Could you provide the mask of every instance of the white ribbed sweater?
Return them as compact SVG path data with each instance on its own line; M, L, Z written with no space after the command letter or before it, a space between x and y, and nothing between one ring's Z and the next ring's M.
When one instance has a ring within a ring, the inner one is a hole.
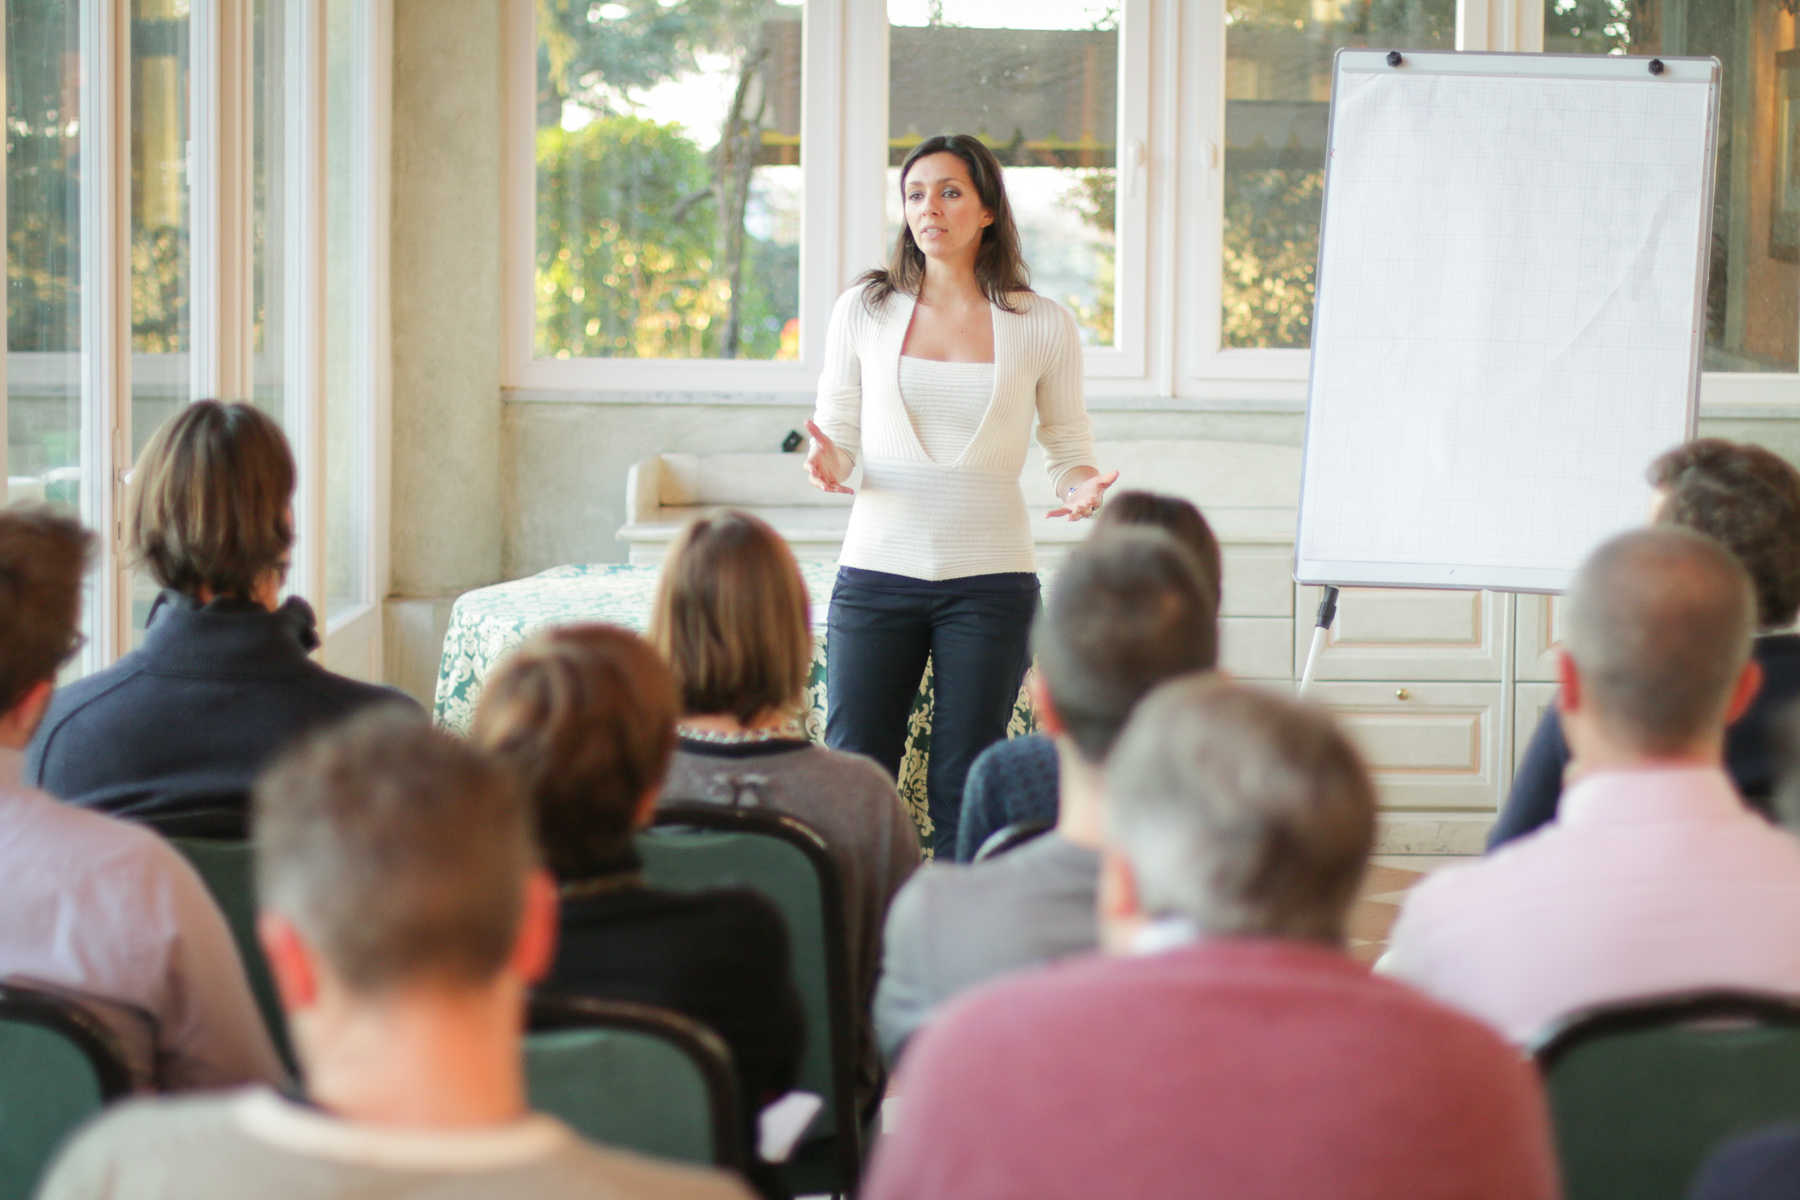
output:
M1075 321L1063 306L1033 293L1019 294L1017 314L991 307L995 348L993 395L975 434L953 463L936 463L925 451L899 387L901 351L916 301L896 293L876 315L868 311L858 287L838 298L828 330L814 421L863 470L839 562L843 565L936 581L986 573L1034 571L1036 566L1029 518L1019 480L1035 416L1054 497L1060 501L1066 475L1076 466L1096 466L1091 431L1082 396L1082 353Z

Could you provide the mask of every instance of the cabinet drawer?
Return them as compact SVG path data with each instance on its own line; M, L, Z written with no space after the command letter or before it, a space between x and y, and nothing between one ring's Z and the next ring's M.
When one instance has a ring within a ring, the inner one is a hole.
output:
M1291 679L1293 670L1291 622L1288 618L1255 617L1224 617L1219 621L1220 643L1220 667L1236 677L1248 679Z
M1263 547L1240 547L1228 545L1222 547L1223 580L1220 615L1235 617L1292 617L1294 600L1291 551Z
M1520 681L1556 682L1557 677L1556 652L1560 645L1565 600L1562 596L1520 594L1517 599L1517 631L1516 674ZM1528 737L1529 729L1521 729L1521 738Z
M1497 684L1463 684L1424 681L1395 683L1315 683L1308 698L1331 709L1357 744L1377 784L1382 808L1403 810L1492 810L1496 808L1500 761L1502 688Z
M1490 592L1343 587L1336 616L1314 678L1321 680L1388 680L1467 681L1500 679L1502 637L1498 622L1504 610L1497 595ZM1302 670L1311 641L1321 589L1306 586L1297 590L1294 659L1296 675Z

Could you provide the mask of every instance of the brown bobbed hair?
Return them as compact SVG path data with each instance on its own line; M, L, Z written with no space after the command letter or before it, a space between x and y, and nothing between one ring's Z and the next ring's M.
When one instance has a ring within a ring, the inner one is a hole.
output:
M903 208L907 177L917 161L937 153L952 153L964 163L981 203L994 217L983 231L975 265L977 281L990 302L1007 312L1019 311L1014 294L1030 291L1030 275L1023 256L1019 235L1005 190L1001 165L993 153L978 137L966 134L948 134L929 137L908 153L899 172ZM867 272L856 281L863 289L863 302L872 313L898 292L917 298L923 285L926 257L914 238L909 224L904 219L888 267Z
M283 567L294 540L291 505L296 479L295 463L284 434L274 419L249 404L201 400L186 406L156 430L136 462L127 502L127 535L135 565L146 567L159 584L197 599L203 587L218 596L248 598L267 572Z
M684 715L729 714L745 725L766 715L792 713L801 705L813 652L808 594L790 547L765 521L739 510L725 510L697 517L677 535L666 560L650 626L650 640L668 661Z
M1659 456L1648 470L1648 482L1667 494L1656 521L1698 530L1731 551L1749 572L1755 588L1759 627L1766 631L1791 625L1800 611L1800 471L1778 455L1761 446L1710 438L1689 441Z
M43 505L19 505L0 509L0 712L10 711L37 685L52 678L79 646L76 635L79 621L82 579L92 551L94 537L75 520Z
M418 714L394 705L377 705L305 739L283 754L255 785L252 802L255 873L260 908L287 916L349 988L367 997L413 988L479 989L499 977L518 939L528 876L538 866L525 796L509 772L465 741L432 727Z
M524 785L535 809L540 847L554 875L565 881L589 877L604 870L626 850L643 797L661 787L675 748L676 694L666 666L646 641L627 630L601 623L556 628L535 636L513 653L486 683L472 724L473 741L511 768Z
M1137 526L1146 526L1162 529L1194 553L1209 583L1215 608L1220 604L1222 584L1222 552L1216 536L1199 508L1185 498L1138 490L1128 490L1107 498L1095 522L1094 536L1110 529Z

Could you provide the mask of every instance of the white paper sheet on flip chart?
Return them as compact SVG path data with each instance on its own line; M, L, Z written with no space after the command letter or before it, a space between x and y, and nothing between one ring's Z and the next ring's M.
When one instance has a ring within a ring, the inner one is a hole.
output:
M1711 86L1672 81L1339 71L1336 81L1297 558L1307 581L1553 589L1605 536L1643 521L1649 496L1644 469L1691 428L1703 240L1709 231Z

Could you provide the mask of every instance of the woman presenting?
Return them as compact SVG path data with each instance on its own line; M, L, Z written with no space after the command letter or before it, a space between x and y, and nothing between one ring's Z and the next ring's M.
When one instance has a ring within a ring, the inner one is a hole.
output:
M1029 632L1039 601L1033 538L1019 479L1034 418L1058 506L1048 515L1076 521L1093 515L1118 472L1099 473L1082 396L1082 352L1075 323L1065 308L1032 292L997 160L976 137L954 135L929 138L909 153L900 172L905 222L888 268L867 273L837 301L830 324L806 469L815 487L843 493L855 467L862 470L831 601L827 645L827 745L866 754L898 775L908 730L908 716L929 656L933 664L935 700L927 782L931 838L948 855L954 852L964 779L975 756L1004 736L1029 655Z

